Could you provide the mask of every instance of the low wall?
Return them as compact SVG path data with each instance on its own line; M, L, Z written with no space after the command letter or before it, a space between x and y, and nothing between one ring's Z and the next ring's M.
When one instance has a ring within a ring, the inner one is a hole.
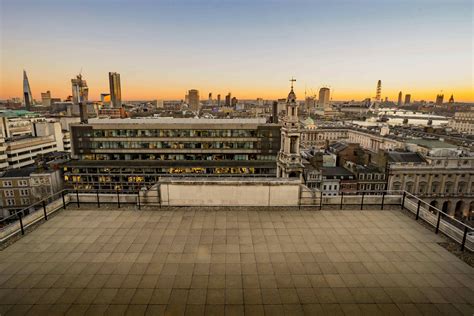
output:
M300 180L259 178L247 179L234 179L186 178L184 179L161 179L159 189L161 200L161 205L166 206L275 206L299 206Z

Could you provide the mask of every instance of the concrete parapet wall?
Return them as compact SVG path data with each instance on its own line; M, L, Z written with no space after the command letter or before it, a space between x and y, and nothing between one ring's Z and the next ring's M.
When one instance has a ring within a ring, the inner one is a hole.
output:
M229 179L224 180L220 179L168 179L164 181L160 181L160 187L161 205L166 206L299 206L300 180L279 180L259 179L245 180L239 179L235 180Z

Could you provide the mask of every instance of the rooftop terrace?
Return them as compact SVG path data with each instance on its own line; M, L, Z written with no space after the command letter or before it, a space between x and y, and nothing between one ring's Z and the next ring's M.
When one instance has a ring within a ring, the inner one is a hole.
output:
M159 315L165 313L172 315L199 315L203 314L230 315L248 315L383 314L472 315L474 311L474 270L438 244L443 239L399 211L380 210L330 211L298 210L294 208L171 208L139 210L86 207L81 204L81 210L68 208L0 252L0 315L16 314L45 315L62 314Z

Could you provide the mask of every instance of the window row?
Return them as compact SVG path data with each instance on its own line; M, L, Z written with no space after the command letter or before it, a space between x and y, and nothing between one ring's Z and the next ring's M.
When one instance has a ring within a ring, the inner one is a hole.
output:
M144 130L134 129L121 129L119 130L101 130L83 131L83 136L88 137L251 137L264 136L263 134L271 137L272 134L279 135L280 131L279 130L273 131L265 130L265 134L253 129L236 129L238 130L224 129L198 130L184 129L171 130L149 129Z
M154 142L130 141L94 141L89 143L81 143L84 145L90 145L89 148L94 149L253 149L257 145L252 142L162 142L158 141Z

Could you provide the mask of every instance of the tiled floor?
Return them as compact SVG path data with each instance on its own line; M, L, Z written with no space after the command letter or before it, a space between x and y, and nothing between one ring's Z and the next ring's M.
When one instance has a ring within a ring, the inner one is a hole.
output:
M470 315L474 314L474 270L438 245L438 237L398 211L293 211L203 210L187 208L147 211L64 211L0 253L0 315L20 314L117 315L165 314L176 315L188 314L243 315L356 314Z

